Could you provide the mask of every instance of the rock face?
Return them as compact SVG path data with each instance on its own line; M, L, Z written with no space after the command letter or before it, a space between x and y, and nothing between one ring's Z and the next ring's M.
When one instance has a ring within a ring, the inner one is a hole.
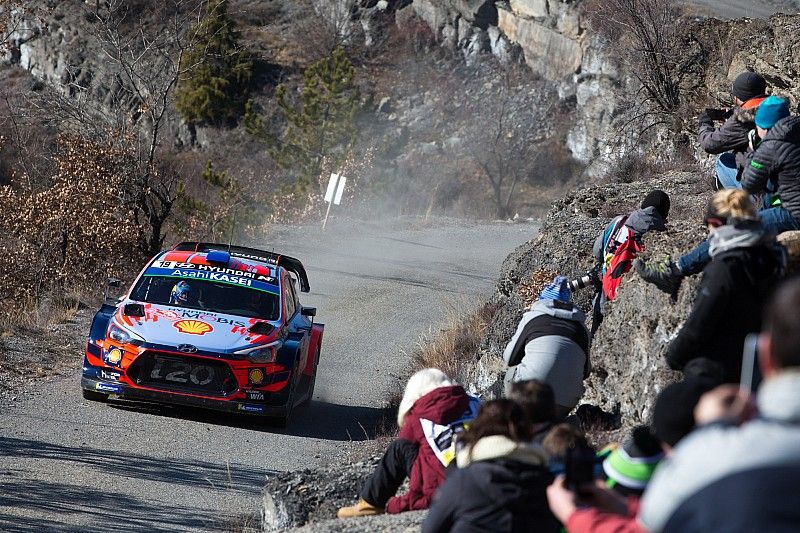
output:
M518 44L522 47L526 63L536 72L549 79L560 80L578 72L582 62L583 51L579 42L544 26L534 20L521 17L513 12L500 8L498 12L498 27L511 42Z
M672 209L666 233L648 233L644 239L646 250L642 257L662 258L667 255L677 257L703 239L702 216L710 191L704 181L691 173L670 173L650 180L626 184L603 185L577 190L555 203L537 238L521 246L510 255L503 265L495 299L500 308L488 330L481 362L483 366L496 368L504 346L513 334L526 302L521 290L537 271L548 270L574 279L593 266L592 243L613 216L633 211L650 190L660 187L671 195ZM616 299L607 305L605 319L593 341L591 350L592 374L586 384L587 391L582 401L614 413L631 425L647 420L658 391L677 377L677 373L670 371L663 360L667 345L689 313L698 278L685 279L675 301L642 280L632 271L626 275ZM576 303L590 313L591 288L576 293ZM502 370L496 370L495 381L489 388L495 390L502 377Z

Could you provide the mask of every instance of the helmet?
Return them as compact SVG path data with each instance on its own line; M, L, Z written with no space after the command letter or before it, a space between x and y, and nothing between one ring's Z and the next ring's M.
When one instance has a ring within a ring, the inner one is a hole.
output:
M184 304L188 303L190 295L192 291L191 285L186 281L178 281L172 289L170 296L170 303L175 304Z

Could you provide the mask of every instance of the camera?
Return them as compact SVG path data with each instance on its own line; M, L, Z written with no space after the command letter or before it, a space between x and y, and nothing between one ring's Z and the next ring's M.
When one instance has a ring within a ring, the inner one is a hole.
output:
M601 285L601 281L597 266L588 271L582 276L573 280L569 281L569 287L572 292L589 287L597 287Z

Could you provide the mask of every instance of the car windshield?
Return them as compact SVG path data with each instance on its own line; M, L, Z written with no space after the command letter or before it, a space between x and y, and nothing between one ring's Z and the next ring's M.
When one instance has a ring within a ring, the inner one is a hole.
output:
M280 318L280 303L278 294L245 286L200 279L183 279L167 276L144 275L138 282L131 293L131 300L163 305L167 305L269 320L276 320Z

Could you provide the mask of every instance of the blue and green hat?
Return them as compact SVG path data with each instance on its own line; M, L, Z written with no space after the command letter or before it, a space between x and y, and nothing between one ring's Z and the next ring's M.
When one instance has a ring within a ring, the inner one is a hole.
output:
M634 429L632 436L621 446L613 450L605 459L602 466L607 478L607 486L612 488L618 485L634 491L643 491L653 475L657 466L664 456L659 443L652 435L647 427L641 426Z
M770 129L780 120L790 115L789 102L785 99L773 95L765 99L759 106L755 116L755 122L758 127L764 129Z

